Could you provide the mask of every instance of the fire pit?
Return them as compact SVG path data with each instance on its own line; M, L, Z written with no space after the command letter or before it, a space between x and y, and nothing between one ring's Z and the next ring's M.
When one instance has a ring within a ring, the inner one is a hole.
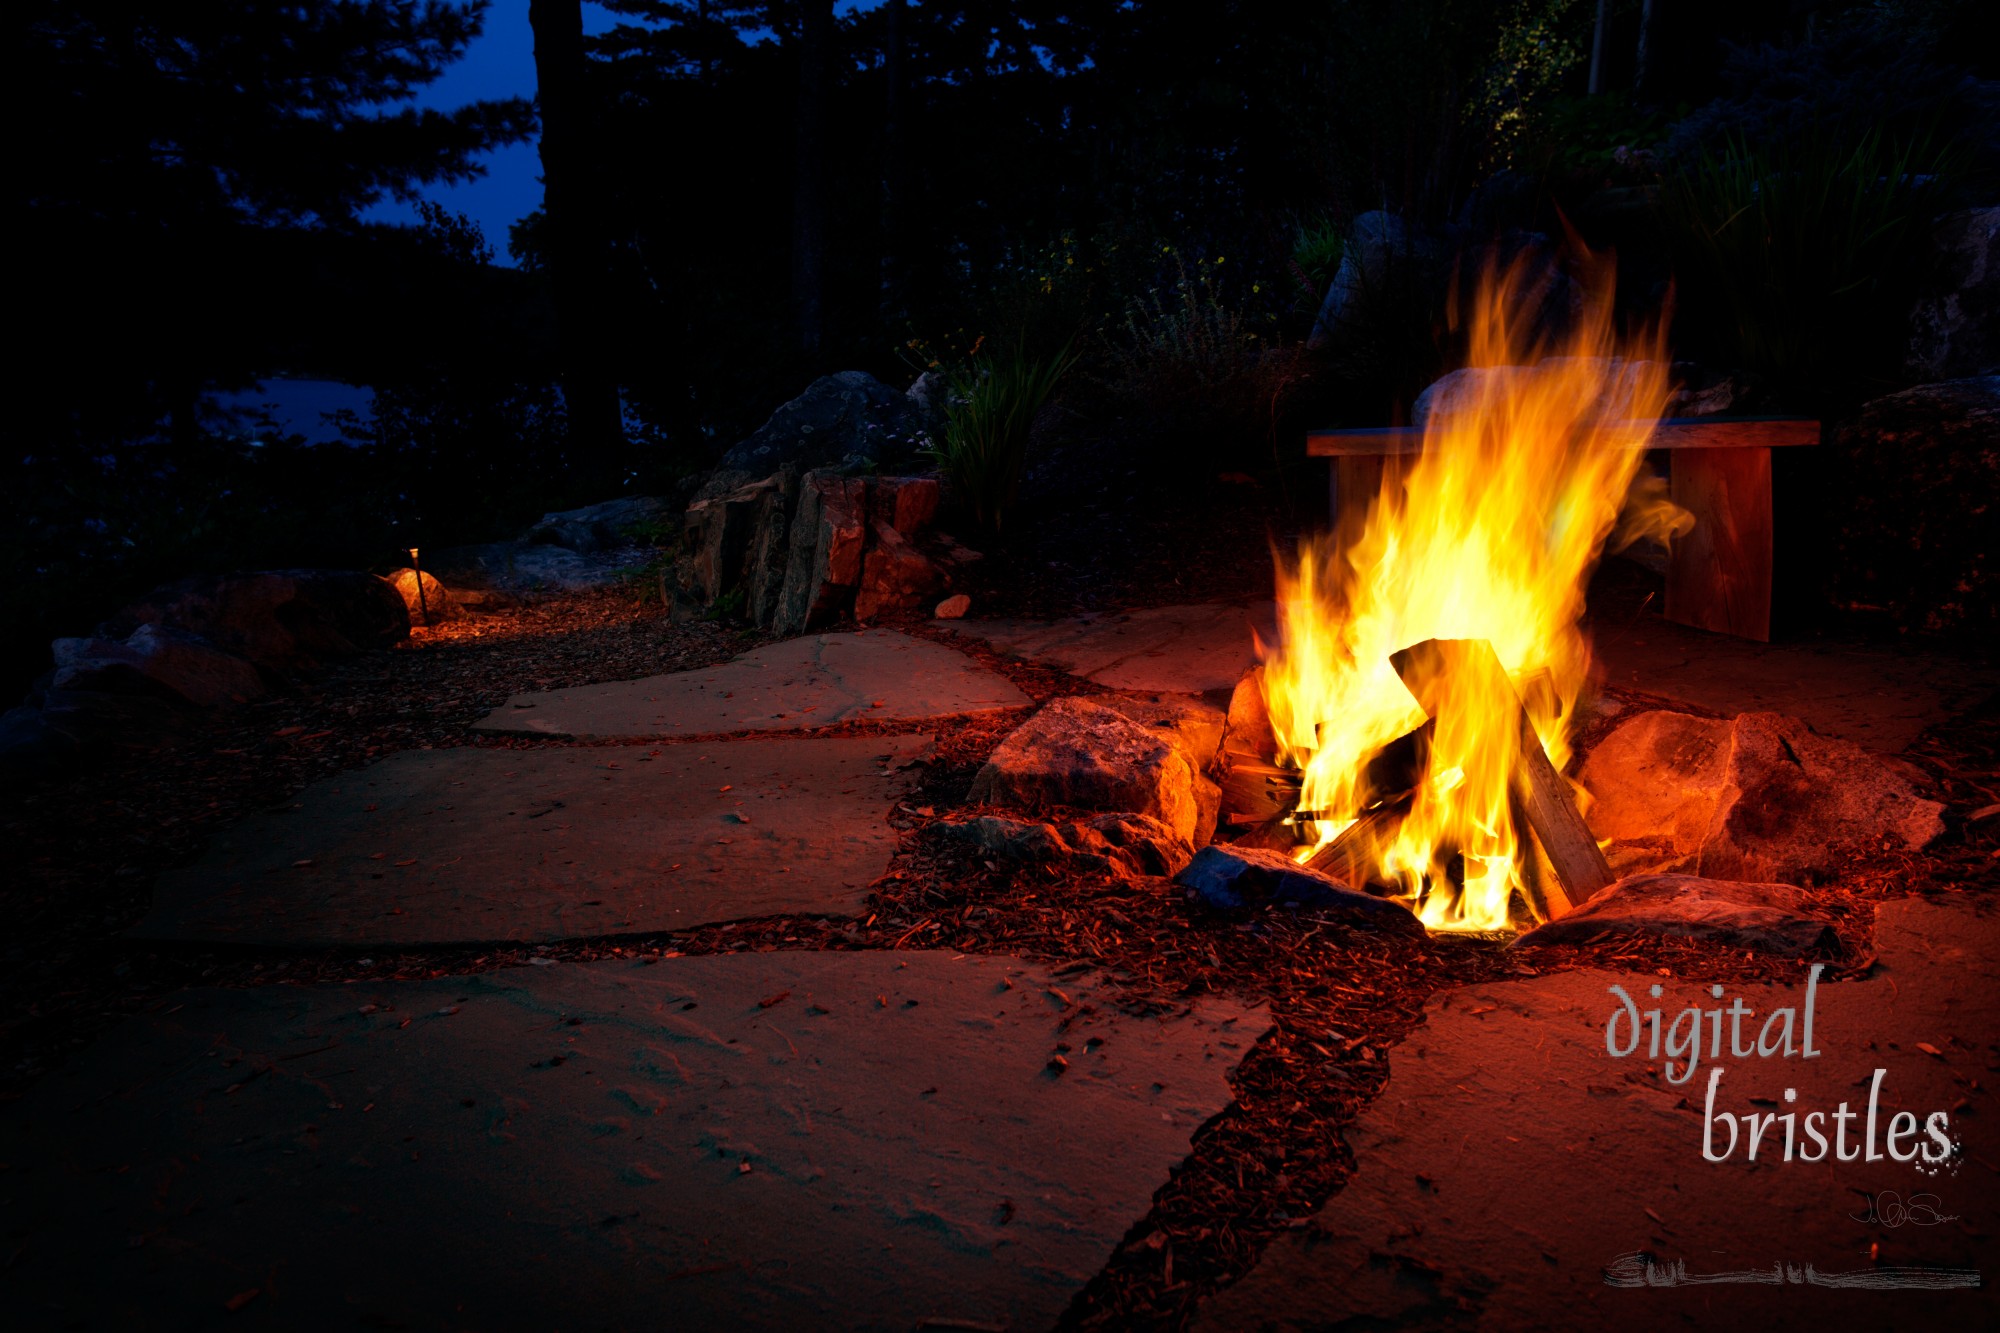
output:
M1453 404L1426 421L1419 454L1385 477L1366 508L1354 504L1327 537L1307 541L1278 570L1278 630L1252 686L1269 724L1269 761L1240 757L1233 792L1261 785L1264 807L1244 839L1406 902L1430 930L1499 931L1521 918L1555 918L1613 879L1561 770L1592 657L1579 623L1587 577L1605 550L1686 534L1695 522L1643 468L1644 449L1668 401L1667 354L1658 324L1622 340L1613 329L1608 286L1600 286L1562 346L1550 346L1517 321L1533 277L1520 268L1483 282L1469 330L1472 368Z

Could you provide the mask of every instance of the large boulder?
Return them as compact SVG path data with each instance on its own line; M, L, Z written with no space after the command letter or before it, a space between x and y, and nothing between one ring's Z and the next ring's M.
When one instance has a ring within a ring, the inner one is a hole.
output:
M1908 364L1914 375L1931 380L2000 374L2000 206L1955 212L1938 219L1933 235L1932 270L1926 292L1913 309Z
M616 499L576 509L546 514L522 535L522 542L556 545L587 555L605 550L628 547L645 540L648 530L673 517L674 506L660 497L640 496Z
M197 635L159 624L144 624L124 640L69 638L56 640L52 646L56 667L48 689L53 691L156 695L203 707L224 707L262 697L267 691L258 669L245 659L222 651Z
M386 577L402 599L412 624L432 624L466 618L469 607L430 572L406 567L394 571Z
M943 573L927 556L904 538L899 529L879 520L871 525L872 542L864 557L853 609L855 621L864 623L888 611L908 609L927 603L942 587Z
M819 468L872 466L888 472L914 458L926 441L921 413L909 397L863 371L848 371L820 377L796 398L779 407L761 428L726 452L718 463L718 473L761 478L789 466L802 471Z
M866 480L829 473L811 473L806 475L790 525L785 568L775 603L772 627L782 634L797 634L833 622L850 609L860 579L868 537Z
M1319 350L1337 337L1345 326L1365 317L1361 310L1374 298L1400 294L1402 269L1425 269L1421 285L1428 286L1428 269L1436 263L1437 243L1407 227L1400 215L1376 209L1356 215L1343 245L1342 256L1309 335L1307 347Z
M1600 891L1574 910L1518 938L1517 946L1580 943L1610 936L1658 936L1702 939L1733 949L1751 949L1794 956L1815 949L1839 950L1842 944L1831 922L1804 909L1802 891L1788 884L1734 882L1677 874L1649 874L1628 877Z
M685 550L676 570L676 614L686 617L710 614L720 607L784 634L804 633L849 615L867 621L887 613L922 609L949 581L949 574L915 543L927 531L940 501L938 482L931 477L847 476L835 468L800 473L786 467L768 477L694 500L685 513Z
M1835 607L1889 617L1900 629L1989 641L2000 637L2000 469L2000 374L1916 387L1866 404L1854 419L1833 432L1829 459L1835 518L1828 591Z
M1427 934L1418 919L1400 903L1355 890L1334 877L1301 865L1280 850L1217 845L1204 848L1175 878L1190 900L1217 911L1237 911L1271 904L1290 905L1340 917L1353 924L1419 938Z
M972 802L1035 810L1053 808L1140 813L1159 820L1179 837L1193 842L1202 819L1195 789L1198 772L1181 747L1152 728L1094 700L1068 696L1049 703L1003 741L975 777L969 798Z
M347 656L407 639L411 623L401 595L387 581L367 573L351 571L285 570L193 578L167 585L113 616L101 629L101 636L125 639L147 623L186 631L259 666L282 670L311 669L323 658Z
M1943 833L1942 805L1921 795L1908 771L1849 742L1816 734L1802 721L1774 713L1750 713L1728 720L1652 710L1616 726L1589 754L1578 775L1590 796L1586 818L1615 870L1623 874L1664 871L1757 882L1798 881L1832 869L1848 858L1923 847Z

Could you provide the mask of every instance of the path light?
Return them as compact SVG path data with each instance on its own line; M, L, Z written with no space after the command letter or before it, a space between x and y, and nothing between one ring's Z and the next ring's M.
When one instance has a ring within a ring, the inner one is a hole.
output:
M419 555L419 548L412 546L408 551L412 566L419 596L420 612L425 626L429 628L428 610Z

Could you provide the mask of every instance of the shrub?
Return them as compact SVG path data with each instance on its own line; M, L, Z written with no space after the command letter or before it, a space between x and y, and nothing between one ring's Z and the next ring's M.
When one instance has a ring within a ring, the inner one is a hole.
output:
M1322 213L1297 221L1294 225L1289 261L1292 274L1305 290L1304 294L1316 311L1339 267L1345 243L1343 228L1327 214Z
M1758 146L1733 136L1721 151L1703 151L1666 181L1660 205L1677 260L1688 327L1733 365L1762 372L1807 401L1839 402L1884 376L1896 362L1910 297L1914 258L1925 236L1924 223L1947 202L1960 155L1925 133L1894 139L1873 128L1853 138L1813 133Z
M1246 292L1231 293L1224 277L1226 258L1198 260L1192 270L1172 247L1162 247L1169 260L1162 281L1127 303L1122 323L1108 338L1097 377L1119 405L1140 419L1167 450L1175 452L1210 451L1218 440L1239 440L1252 432L1267 438L1275 402L1288 379L1291 358L1271 345L1279 324L1275 311L1260 308L1266 285L1252 280Z
M999 352L972 358L947 375L948 406L942 443L931 451L955 500L968 509L977 525L998 534L1011 514L1024 473L1034 421L1075 362L1074 339L1065 342L1051 358L1033 356L1023 336Z

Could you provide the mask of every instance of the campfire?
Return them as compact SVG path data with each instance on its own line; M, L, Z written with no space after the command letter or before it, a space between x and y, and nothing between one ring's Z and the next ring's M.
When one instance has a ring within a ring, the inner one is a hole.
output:
M1643 468L1644 450L1669 396L1663 330L1658 323L1624 339L1613 328L1609 269L1599 267L1569 333L1553 344L1525 322L1542 294L1523 268L1485 278L1469 318L1471 372L1455 378L1423 424L1421 451L1388 468L1372 503L1341 506L1353 517L1279 561L1277 639L1260 645L1259 685L1276 749L1265 777L1282 808L1254 837L1288 847L1297 860L1404 900L1431 930L1504 930L1522 911L1546 920L1612 879L1579 811L1580 794L1563 776L1572 722L1591 673L1591 648L1579 625L1588 575L1605 550L1683 533L1692 522Z

